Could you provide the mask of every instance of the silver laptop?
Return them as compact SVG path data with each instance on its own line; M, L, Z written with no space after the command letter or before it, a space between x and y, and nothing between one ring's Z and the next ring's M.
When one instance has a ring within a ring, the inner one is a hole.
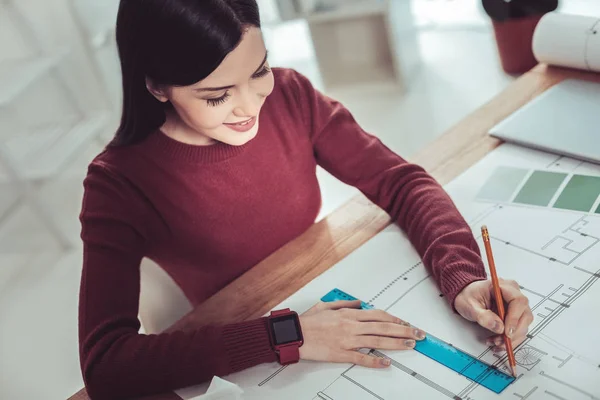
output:
M490 134L500 139L533 148L600 164L600 84L580 80L568 79L550 88L491 129Z

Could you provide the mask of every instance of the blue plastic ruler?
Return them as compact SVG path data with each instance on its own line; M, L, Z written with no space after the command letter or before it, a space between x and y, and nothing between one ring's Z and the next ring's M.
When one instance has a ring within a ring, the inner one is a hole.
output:
M495 367L471 355L432 335L427 334L425 339L416 342L415 350L480 385L498 394L515 381L514 377L499 370ZM324 302L329 302L343 300L359 300L354 297L338 289L334 289L320 299ZM361 309L373 309L373 305L361 302Z

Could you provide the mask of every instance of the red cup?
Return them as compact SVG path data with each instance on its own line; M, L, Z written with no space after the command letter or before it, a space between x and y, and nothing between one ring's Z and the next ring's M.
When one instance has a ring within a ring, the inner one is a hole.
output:
M512 19L500 22L492 20L500 58L504 71L509 74L520 74L528 71L538 63L534 56L532 48L532 40L535 29L542 15Z

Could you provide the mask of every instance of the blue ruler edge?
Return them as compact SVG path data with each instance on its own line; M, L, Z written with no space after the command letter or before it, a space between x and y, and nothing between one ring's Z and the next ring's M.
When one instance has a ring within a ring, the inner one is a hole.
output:
M427 334L425 339L416 342L415 350L420 353L445 366L478 384L498 394L515 381L514 377L499 370L495 367L484 362L440 339L432 335ZM331 291L320 299L324 302L330 302L344 300L358 300L358 299L336 288ZM361 309L372 309L375 307L365 302L361 302Z

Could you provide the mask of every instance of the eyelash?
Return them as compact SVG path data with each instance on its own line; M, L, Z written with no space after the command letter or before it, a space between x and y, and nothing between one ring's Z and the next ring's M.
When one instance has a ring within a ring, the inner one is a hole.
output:
M231 95L227 90L224 95L218 98L212 99L206 99L207 102L209 106L214 107L220 105L224 103L228 100ZM271 69L266 66L252 76L253 79L257 79L265 76L271 72Z
M212 99L206 99L207 102L209 106L214 107L222 104L226 102L229 97L231 96L229 92L227 90L224 95L218 98Z
M271 70L269 67L265 66L262 69L256 73L251 77L255 79L260 78L267 75L267 74L271 72Z

